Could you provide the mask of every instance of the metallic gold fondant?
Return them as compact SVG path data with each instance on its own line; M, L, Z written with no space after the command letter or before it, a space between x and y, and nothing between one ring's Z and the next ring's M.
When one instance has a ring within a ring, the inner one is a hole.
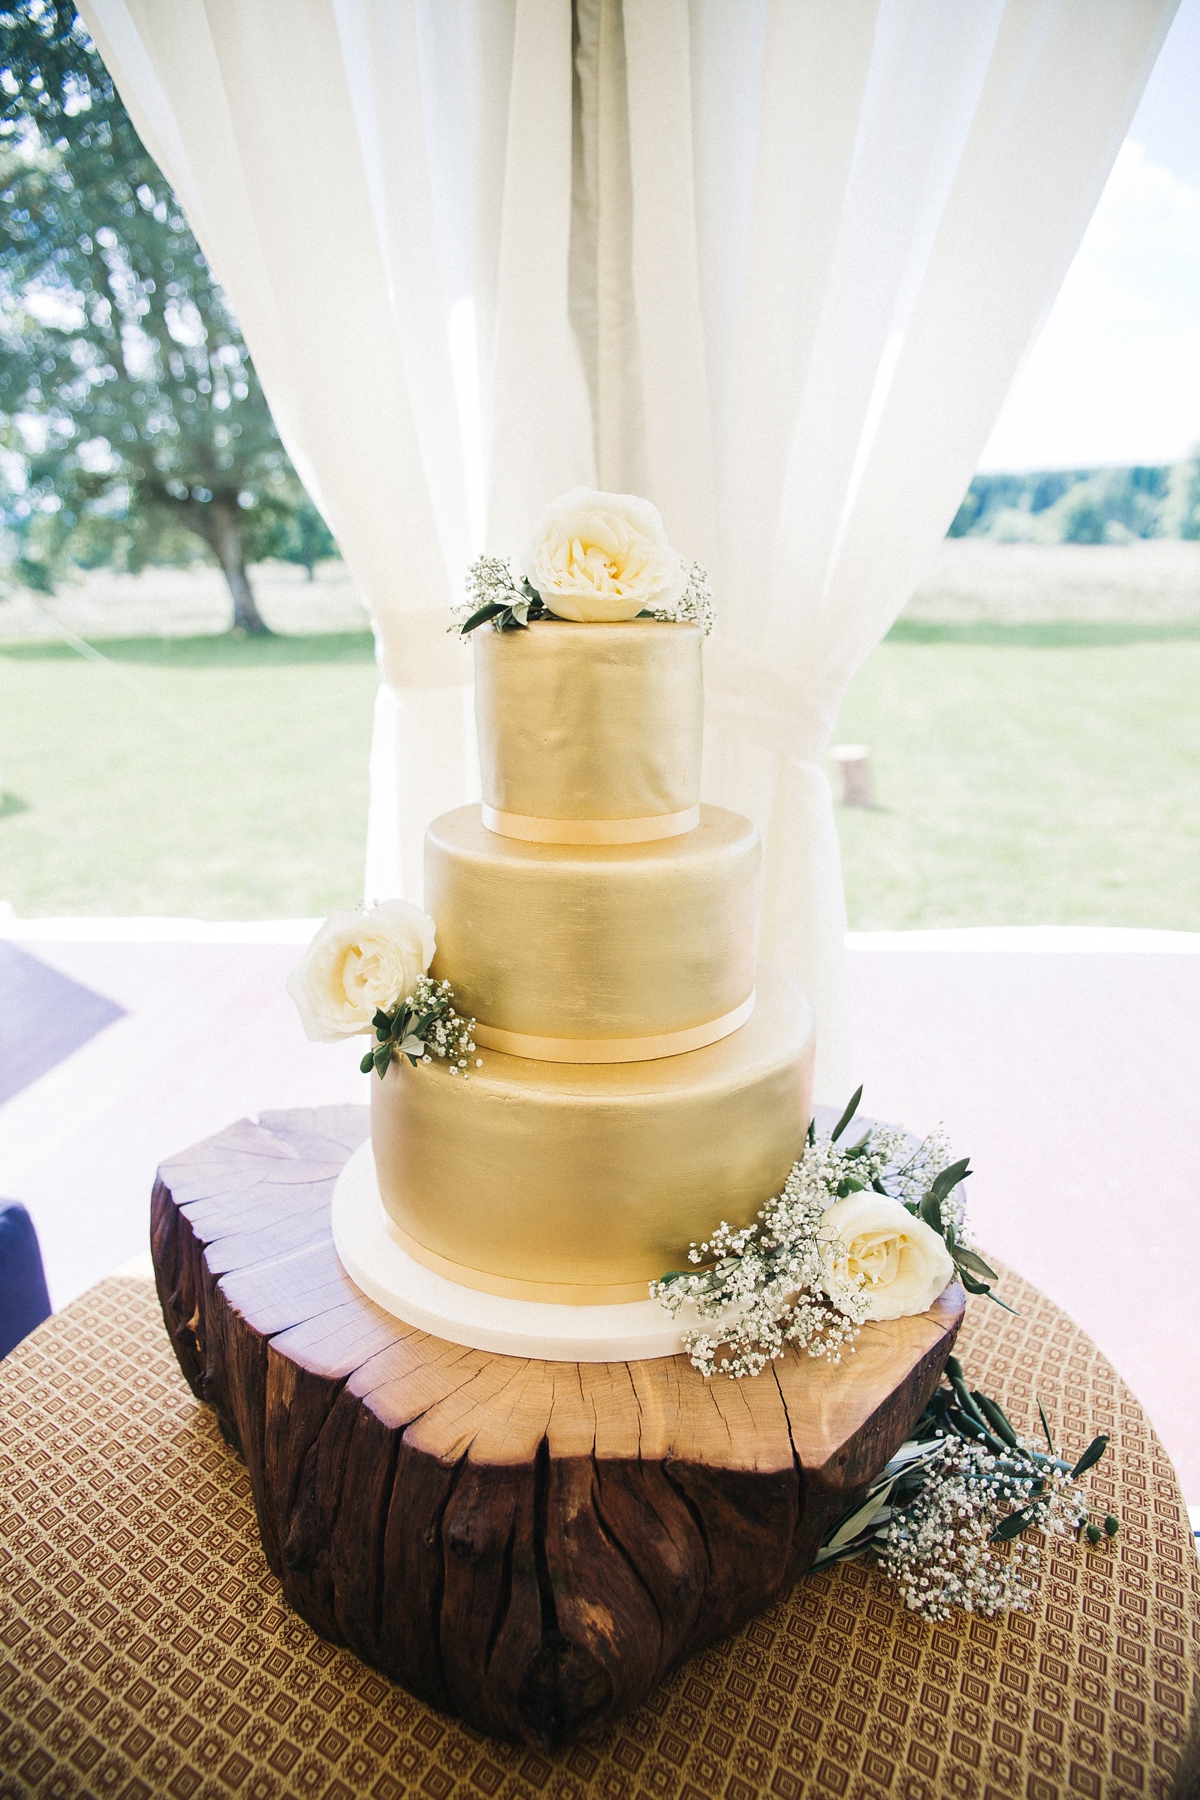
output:
M466 1083L443 1068L395 1064L382 1082L372 1081L372 1137L383 1205L402 1232L431 1255L475 1273L467 1284L511 1295L513 1282L577 1290L585 1303L613 1303L613 1293L659 1276L721 1220L746 1224L779 1188L802 1149L810 1111L813 1045L812 1011L795 985L774 970L760 967L756 1010L745 1027L711 1047L658 1061L596 1066L534 1062L490 1051Z
M521 632L475 632L476 706L483 800L498 812L539 819L640 819L689 811L699 800L703 713L700 627L644 620L607 624L542 621Z
M386 1217L386 1230L406 1253L427 1268L459 1285L507 1299L536 1301L545 1304L586 1305L614 1305L642 1301L647 1298L646 1282L640 1281L610 1286L601 1286L576 1283L546 1283L487 1274L432 1251L404 1231L392 1217Z
M532 842L579 845L594 844L621 844L650 841L681 835L696 828L700 821L699 805L681 812L641 818L594 820L544 819L498 811L484 802L482 806L482 823L493 833Z
M738 1030L748 1020L753 1009L755 996L753 992L742 1005L720 1018L685 1030L649 1036L601 1039L546 1038L505 1031L475 1023L474 1036L479 1046L532 1060L591 1064L644 1061L678 1056L714 1043Z
M702 806L700 827L680 838L622 846L568 846L525 843L486 831L477 806L458 809L435 820L426 836L425 905L437 923L437 950L431 973L454 983L457 1008L483 1025L536 1037L585 1040L645 1038L709 1024L742 1006L753 990L759 903L760 843L750 821L719 808ZM579 627L604 632L616 627Z

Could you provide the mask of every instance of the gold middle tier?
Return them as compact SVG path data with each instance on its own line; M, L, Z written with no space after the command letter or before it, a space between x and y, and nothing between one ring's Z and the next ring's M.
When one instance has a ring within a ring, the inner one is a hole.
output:
M480 1045L536 1059L569 1062L624 1062L680 1054L714 1041L743 1025L753 1004L761 855L757 831L749 821L724 809L702 806L700 825L682 837L615 846L548 845L501 837L483 827L478 805L441 815L428 830L425 851L425 904L437 924L437 950L431 973L453 982L457 1010L478 1020Z
M646 1299L648 1281L685 1264L689 1244L707 1237L722 1219L743 1226L778 1192L802 1149L810 1115L814 1035L812 1010L798 988L779 972L762 967L755 1013L746 1027L705 1049L652 1062L596 1067L536 1062L488 1051L465 1083L445 1067L393 1063L382 1081L371 1079L372 1139L381 1198L401 1242L418 1261L466 1286L510 1297L571 1304L612 1304Z

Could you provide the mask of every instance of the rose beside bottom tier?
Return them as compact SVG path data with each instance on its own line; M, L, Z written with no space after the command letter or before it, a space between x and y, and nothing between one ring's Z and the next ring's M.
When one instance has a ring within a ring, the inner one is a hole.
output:
M746 1224L782 1185L801 1150L811 1111L814 1034L812 1009L797 986L776 970L759 967L755 1010L742 1029L704 1049L647 1062L595 1065L538 1062L489 1050L466 1082L444 1067L394 1063L382 1082L372 1080L372 1136L381 1197L402 1241L418 1260L466 1286L512 1297L578 1304L607 1304L646 1299L646 1282L683 1263L690 1242L706 1238L721 1219Z

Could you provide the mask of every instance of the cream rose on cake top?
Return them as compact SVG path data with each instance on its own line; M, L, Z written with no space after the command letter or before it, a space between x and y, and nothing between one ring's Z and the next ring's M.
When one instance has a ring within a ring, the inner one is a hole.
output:
M409 995L429 966L436 948L434 919L409 902L393 898L366 912L333 912L320 928L285 984L297 1007L307 1036L313 1041L330 1042L371 1031L376 1011L390 1012Z
M659 512L649 501L630 495L604 493L580 486L551 503L541 516L525 557L524 572L546 608L559 617L576 622L612 622L632 619L645 609L669 607L679 600L687 584L687 572L679 554L669 545Z
M956 1273L954 1263L943 1238L896 1199L869 1190L851 1194L829 1207L821 1218L821 1233L826 1244L824 1290L832 1296L840 1287L861 1285L868 1303L865 1318L887 1321L926 1312Z

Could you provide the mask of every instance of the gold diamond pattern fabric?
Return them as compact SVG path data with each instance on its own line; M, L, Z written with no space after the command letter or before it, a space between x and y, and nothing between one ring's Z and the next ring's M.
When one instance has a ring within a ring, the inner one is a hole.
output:
M937 1800L1165 1800L1186 1742L1200 1647L1200 1574L1176 1477L1141 1408L1087 1338L1038 1292L1010 1275L1003 1285L1020 1318L973 1301L959 1346L973 1381L1002 1400L1020 1427L1032 1429L1038 1393L1073 1451L1103 1429L1114 1445L1091 1482L1098 1511L1111 1506L1123 1519L1118 1543L1092 1552L1070 1542L1047 1552L1036 1611L996 1621L963 1617L934 1627L904 1611L891 1584L860 1562L802 1581L791 1597L685 1666L614 1732L548 1755L490 1741L428 1709L316 1635L285 1607L260 1550L246 1471L180 1377L149 1282L110 1278L44 1326L0 1365L0 1795L5 1800L255 1800L497 1796L502 1800L758 1800Z

